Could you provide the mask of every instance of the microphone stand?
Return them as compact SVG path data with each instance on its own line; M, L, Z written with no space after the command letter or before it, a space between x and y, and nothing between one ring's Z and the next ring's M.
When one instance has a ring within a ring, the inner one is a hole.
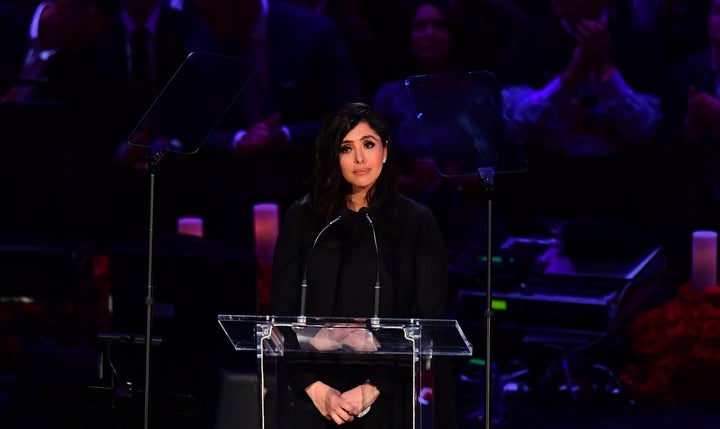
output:
M486 167L484 168L478 168L478 173L483 185L483 190L488 194L487 203L487 266L486 289L486 308L484 313L485 321L485 335L486 339L485 348L485 381L484 420L486 429L490 429L491 415L492 371L492 363L491 342L493 309L492 306L492 234L493 230L492 221L492 195L494 188L494 179L495 173L493 167Z
M370 227L372 232L376 258L376 276L374 288L374 311L371 320L371 327L374 329L378 329L380 324L379 317L380 289L381 291L380 276L380 257L376 233L373 222L366 208L360 209L360 213L364 215Z
M148 254L147 281L147 295L145 299L146 309L145 355L144 405L144 428L149 429L150 380L151 360L152 334L153 308L154 303L153 286L154 218L155 186L155 170L158 163L164 158L165 154L164 149L148 156L148 165L150 185L149 204Z
M462 171L477 171L487 196L487 260L486 305L484 313L486 332L485 383L484 419L486 428L490 428L491 417L492 375L492 325L493 309L492 286L492 231L492 205L495 168L503 168L503 172L524 171L527 167L527 161L523 154L522 145L512 125L511 116L506 112L503 94L493 73L486 71L411 76L406 79L406 86L409 90L414 103L417 116L423 128L429 127L427 131L432 131L427 141L430 152L434 152L436 163L441 164L450 161L451 171L455 172L459 166ZM447 141L448 136L455 136L459 138L457 143ZM474 169L466 170L469 162L474 162ZM444 104L437 100L447 100ZM443 148L434 147L441 144ZM452 129L452 134L446 134Z
M326 230L339 221L347 214L348 210L342 210L337 217L324 226L316 236L308 253L301 282L300 314L297 318L297 323L299 327L305 327L307 318L305 314L306 302L306 297L308 285L307 278L310 261L315 248L320 238Z

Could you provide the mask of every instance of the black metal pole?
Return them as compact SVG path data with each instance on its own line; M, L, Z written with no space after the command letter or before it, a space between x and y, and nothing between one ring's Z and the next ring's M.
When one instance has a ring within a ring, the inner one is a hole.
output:
M154 219L155 185L155 170L157 165L164 156L164 151L160 151L148 157L148 163L150 187L149 201L148 256L147 279L147 295L145 299L146 311L145 355L145 372L144 395L144 428L149 429L150 402L151 356L154 294L153 287Z
M484 186L487 196L487 266L486 289L485 330L486 343L485 344L485 377L484 420L486 429L490 429L491 425L492 383L492 319L493 315L492 298L492 235L493 231L492 214L492 198L494 179L494 170L491 168L480 168L479 174Z

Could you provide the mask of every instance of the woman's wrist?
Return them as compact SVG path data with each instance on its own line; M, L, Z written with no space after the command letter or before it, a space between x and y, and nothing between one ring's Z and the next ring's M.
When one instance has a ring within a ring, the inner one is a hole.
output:
M375 400L379 394L379 389L368 379L363 383L361 387L363 390L363 396L366 398L370 397L372 399L369 403L356 417L360 418L366 415L371 409L371 405Z
M362 386L363 392L363 396L372 398L372 402L380 395L380 391L378 387L370 380L366 380Z

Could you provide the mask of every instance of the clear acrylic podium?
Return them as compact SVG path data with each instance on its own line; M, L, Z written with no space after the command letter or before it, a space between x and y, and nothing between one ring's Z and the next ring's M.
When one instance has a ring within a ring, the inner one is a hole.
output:
M398 355L405 355L410 363L407 376L411 381L412 415L412 429L423 429L423 419L432 419L420 411L419 400L420 389L423 385L423 363L427 363L434 356L472 356L472 348L457 321L444 319L395 319L303 318L291 317L246 315L218 315L218 321L236 351L255 351L258 359L258 429L275 429L278 406L278 361L280 357L312 353ZM431 422L426 422L428 428Z

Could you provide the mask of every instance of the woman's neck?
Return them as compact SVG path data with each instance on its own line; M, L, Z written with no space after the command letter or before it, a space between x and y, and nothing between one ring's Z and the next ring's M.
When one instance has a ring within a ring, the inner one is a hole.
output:
M360 210L363 207L367 207L367 192L357 193L348 194L346 198L346 204L349 209L356 212Z

